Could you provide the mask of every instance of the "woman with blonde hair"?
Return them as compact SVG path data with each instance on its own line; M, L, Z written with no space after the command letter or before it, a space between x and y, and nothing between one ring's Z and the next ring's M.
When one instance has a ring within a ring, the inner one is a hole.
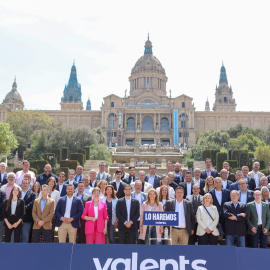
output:
M215 188L214 181L214 177L212 176L208 176L205 181L205 185L203 189L203 193L205 194L209 192L211 190Z
M165 205L167 200L170 200L169 195L169 190L167 185L162 185L160 188L159 198L159 202L161 202L163 206Z
M140 223L140 234L139 239L144 240L145 240L145 244L151 244L150 238L155 238L158 240L153 240L154 245L155 244L160 244L161 242L161 236L163 232L163 227L161 226L151 226L143 225L143 220L144 212L147 211L158 211L163 212L163 206L161 202L159 202L158 194L156 190L152 188L153 189L150 189L147 195L147 200L143 203L141 208Z
M105 189L108 184L109 183L105 180L104 179L100 180L97 184L97 186L100 190L100 199L103 199L105 191Z
M213 204L213 200L211 194L208 193L203 196L202 205L198 207L197 214L196 214L198 225L197 230L198 240L198 244L201 245L217 245L218 238L219 234L219 232L217 228L217 225L219 221L219 214L217 208Z

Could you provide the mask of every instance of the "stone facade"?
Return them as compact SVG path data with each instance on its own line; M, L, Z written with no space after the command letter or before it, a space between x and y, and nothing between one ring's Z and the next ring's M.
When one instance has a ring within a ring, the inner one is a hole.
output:
M173 145L176 136L180 144L194 145L196 134L203 131L210 130L226 130L239 124L249 128L266 130L270 124L270 112L236 112L236 104L233 98L232 88L228 84L226 70L223 63L220 72L219 86L216 87L215 100L213 111L210 111L210 105L208 101L206 102L205 111L196 111L191 97L183 94L177 97L171 98L171 92L167 93L166 84L168 80L165 70L158 59L153 55L152 48L152 44L149 38L146 42L143 56L137 61L132 69L129 79L130 85L130 92L123 97L112 94L104 98L101 110L91 111L91 101L87 100L87 107L84 111L81 99L81 86L78 82L75 64L72 65L69 81L65 86L63 96L61 100L61 110L44 111L57 123L61 123L70 128L84 126L92 129L101 126L105 136L107 144L130 145L151 144L164 145L168 144ZM23 109L23 102L21 97L17 90L17 83L14 81L11 92L9 92L0 107L0 120L3 121L6 117L9 111ZM177 127L176 134L173 133Z

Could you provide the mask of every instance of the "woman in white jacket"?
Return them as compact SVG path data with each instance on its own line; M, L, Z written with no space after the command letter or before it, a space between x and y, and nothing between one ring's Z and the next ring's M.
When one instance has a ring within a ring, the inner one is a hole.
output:
M198 244L201 245L217 245L218 238L219 234L219 232L217 228L217 225L219 221L219 215L216 206L213 205L213 200L211 194L207 193L203 197L202 205L198 207L197 213L196 216L198 224L197 232L198 238Z

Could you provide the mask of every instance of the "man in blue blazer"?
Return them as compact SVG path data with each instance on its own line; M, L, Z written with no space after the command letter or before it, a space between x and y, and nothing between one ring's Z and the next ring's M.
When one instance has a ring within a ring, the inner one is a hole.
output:
M2 162L0 164L0 187L3 185L7 184L7 174L6 170L7 166L6 163Z
M67 195L60 198L57 204L55 212L57 219L56 226L59 226L58 233L59 243L65 243L67 234L69 235L69 242L75 244L76 242L77 229L80 227L80 218L83 212L83 205L82 201L78 197L74 196L75 189L73 184L67 184Z
M240 195L238 191L234 190L230 193L231 201L229 202L224 203L223 209L225 220L225 225L226 245L230 245L233 246L235 241L236 241L237 245L237 247L245 247L246 224L246 204L241 202L239 202Z
M67 193L66 191L67 183L65 183L66 177L64 172L60 172L58 176L58 182L56 186L56 190L60 192L60 197L62 197L66 195Z
M212 162L210 158L206 158L205 162L206 168L206 169L201 172L201 177L199 178L204 179L205 179L209 176L213 176L214 178L218 176L218 172L216 170L212 169Z
M214 204L217 208L219 215L219 221L222 225L224 230L225 220L223 211L223 207L224 203L230 201L230 194L229 190L225 189L222 188L222 181L220 177L216 177L214 182L215 184L215 188L209 192L212 196L213 200L213 206Z
M156 175L156 165L152 164L152 166L151 164L149 168L150 170L150 174L148 174L145 178L145 182L147 182L151 184L152 184L153 188L156 189L158 187L160 187L160 181L161 177L158 175Z
M252 190L248 190L247 187L247 183L245 179L240 179L238 182L239 188L240 186L239 195L240 193L239 201L244 203L246 204L250 202L254 201L254 191Z
M229 190L231 185L233 184L233 182L227 179L228 173L229 172L225 169L222 169L220 172L220 176L222 180L222 188L225 189Z

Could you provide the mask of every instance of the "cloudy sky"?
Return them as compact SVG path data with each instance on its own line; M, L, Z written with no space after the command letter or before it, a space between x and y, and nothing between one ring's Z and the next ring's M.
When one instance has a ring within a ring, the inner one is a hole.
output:
M215 87L218 83L220 68L223 61L227 71L228 80L232 87L237 104L237 111L269 111L270 48L269 25L270 27L269 1L216 0L172 1L145 0L127 1L99 1L85 0L67 1L14 0L0 2L0 50L1 54L0 69L0 103L10 90L15 76L17 77L18 88L27 109L60 109L60 102L65 85L68 81L71 67L74 59L77 68L78 80L82 86L82 98L85 105L89 96L94 110L100 109L103 97L113 93L122 97L126 88L129 92L129 76L132 68L139 57L143 55L144 46L149 31L153 46L153 53L161 62L168 78L167 90L171 89L173 97L183 94L192 97L197 110L203 110L207 96L212 107L214 101Z

